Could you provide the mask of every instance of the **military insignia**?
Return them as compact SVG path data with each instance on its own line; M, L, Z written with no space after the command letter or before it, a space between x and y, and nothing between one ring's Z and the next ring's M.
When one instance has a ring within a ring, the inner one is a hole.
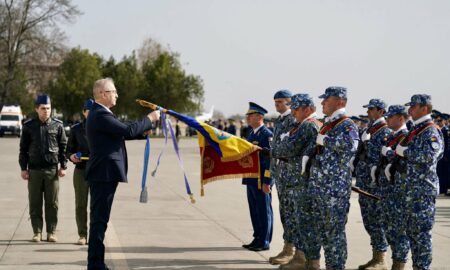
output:
M269 170L265 170L264 175L264 177L269 178L271 177L270 171Z
M387 141L388 139L388 137L384 137L384 139L382 140Z
M215 164L213 159L209 157L205 157L203 161L204 172L207 173L211 173L213 171Z
M437 142L438 141L436 137L434 135L431 139L432 142Z
M253 167L253 159L250 155L245 157L244 157L238 161L238 163L241 167L245 168L249 168Z

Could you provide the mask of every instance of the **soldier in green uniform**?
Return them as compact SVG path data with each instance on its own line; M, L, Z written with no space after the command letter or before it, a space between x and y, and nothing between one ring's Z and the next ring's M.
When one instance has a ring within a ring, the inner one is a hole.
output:
M84 177L87 160L82 160L82 158L88 158L90 153L86 134L86 119L94 103L94 99L87 99L84 104L83 109L83 115L85 119L82 123L78 123L72 126L67 147L67 158L75 164L75 168L73 176L73 182L75 194L75 204L76 220L79 238L77 242L78 245L85 245L87 242L87 235L88 229L87 220L88 222L87 214L89 187Z
M24 123L20 145L19 162L21 169L21 177L29 182L28 183L29 213L34 234L32 239L33 243L42 241L43 216L42 209L43 201L45 201L45 217L47 237L47 241L56 243L57 239L55 233L57 224L59 181L59 177L64 177L67 163L65 152L67 141L62 122L56 119L50 118L51 110L50 98L46 95L39 95L36 100L35 110L39 116L35 119L30 119Z

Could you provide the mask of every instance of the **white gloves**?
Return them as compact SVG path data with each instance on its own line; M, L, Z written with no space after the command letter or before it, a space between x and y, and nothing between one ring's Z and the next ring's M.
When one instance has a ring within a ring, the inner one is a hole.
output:
M323 146L324 144L324 139L328 137L327 135L319 134L317 136L316 143L319 145Z
M391 147L383 146L381 150L381 152L383 156L387 156L387 152L391 151L392 149Z
M349 164L352 174L355 168L354 167L354 163L355 157L352 157L350 160L350 164Z
M390 169L392 165L390 162L386 167L384 171L385 175L386 175L387 179L391 179Z
M377 166L373 166L371 169L370 176L371 176L372 182L376 182L376 178L375 174L376 172Z
M398 144L395 151L396 151L396 154L402 157L404 157L404 151L409 148L405 146L400 146L402 145Z
M368 134L366 131L361 135L361 141L364 142L370 140L371 136L369 132Z
M287 137L289 137L289 132L285 132L287 133L282 133L280 136L281 141L282 141Z
M301 172L302 176L304 174L306 170L306 166L309 159L309 157L307 156L303 156L302 159L302 167Z

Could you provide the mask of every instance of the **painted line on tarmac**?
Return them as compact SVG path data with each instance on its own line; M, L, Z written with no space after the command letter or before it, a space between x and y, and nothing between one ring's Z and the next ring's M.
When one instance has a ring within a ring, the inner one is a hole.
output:
M113 269L118 270L126 270L130 269L129 267L120 242L117 234L112 222L108 222L108 228L105 236L106 244L107 248L106 249L113 265ZM114 248L115 252L111 252L110 253L109 248Z

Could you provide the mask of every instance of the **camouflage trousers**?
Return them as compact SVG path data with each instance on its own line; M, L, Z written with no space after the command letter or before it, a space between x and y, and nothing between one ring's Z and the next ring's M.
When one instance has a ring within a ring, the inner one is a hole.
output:
M287 242L292 243L292 239L289 239L289 237L287 233L286 220L292 215L287 211L288 203L288 198L285 193L286 193L285 180L284 181L282 177L279 177L275 178L275 183L277 191L277 193L279 201L279 208L280 218L283 229L283 240Z
M407 212L406 231L407 235L410 240L412 255L413 265L419 269L427 270L430 269L430 265L432 260L432 229L435 219L435 196L412 191L407 194Z
M382 205L380 201L377 201L362 195L359 195L359 200L360 208L364 226L366 230L370 237L370 242L373 250L383 252L387 251L388 246L383 225L382 216ZM368 192L380 196L379 188L363 188Z
M337 197L331 196L327 194L321 194L323 195L314 197L311 201L311 205L313 225L314 232L317 232L316 236L317 244L313 246L306 246L309 259L316 259L320 258L320 247L324 248L326 266L333 269L338 270L345 269L345 265L347 258L347 244L345 228L347 221L350 204L349 200L349 196ZM306 237L309 238L308 234Z
M284 203L284 210L287 215L285 217L284 229L284 233L286 236L285 240L293 244L302 251L304 249L300 246L299 231L300 222L299 209L299 203L300 191L298 187L290 187L286 186L285 189L283 201Z
M409 240L406 234L406 197L404 192L397 187L391 185L384 188L381 204L382 212L383 227L385 230L386 239L392 250L392 259L401 262L406 263L410 245Z

